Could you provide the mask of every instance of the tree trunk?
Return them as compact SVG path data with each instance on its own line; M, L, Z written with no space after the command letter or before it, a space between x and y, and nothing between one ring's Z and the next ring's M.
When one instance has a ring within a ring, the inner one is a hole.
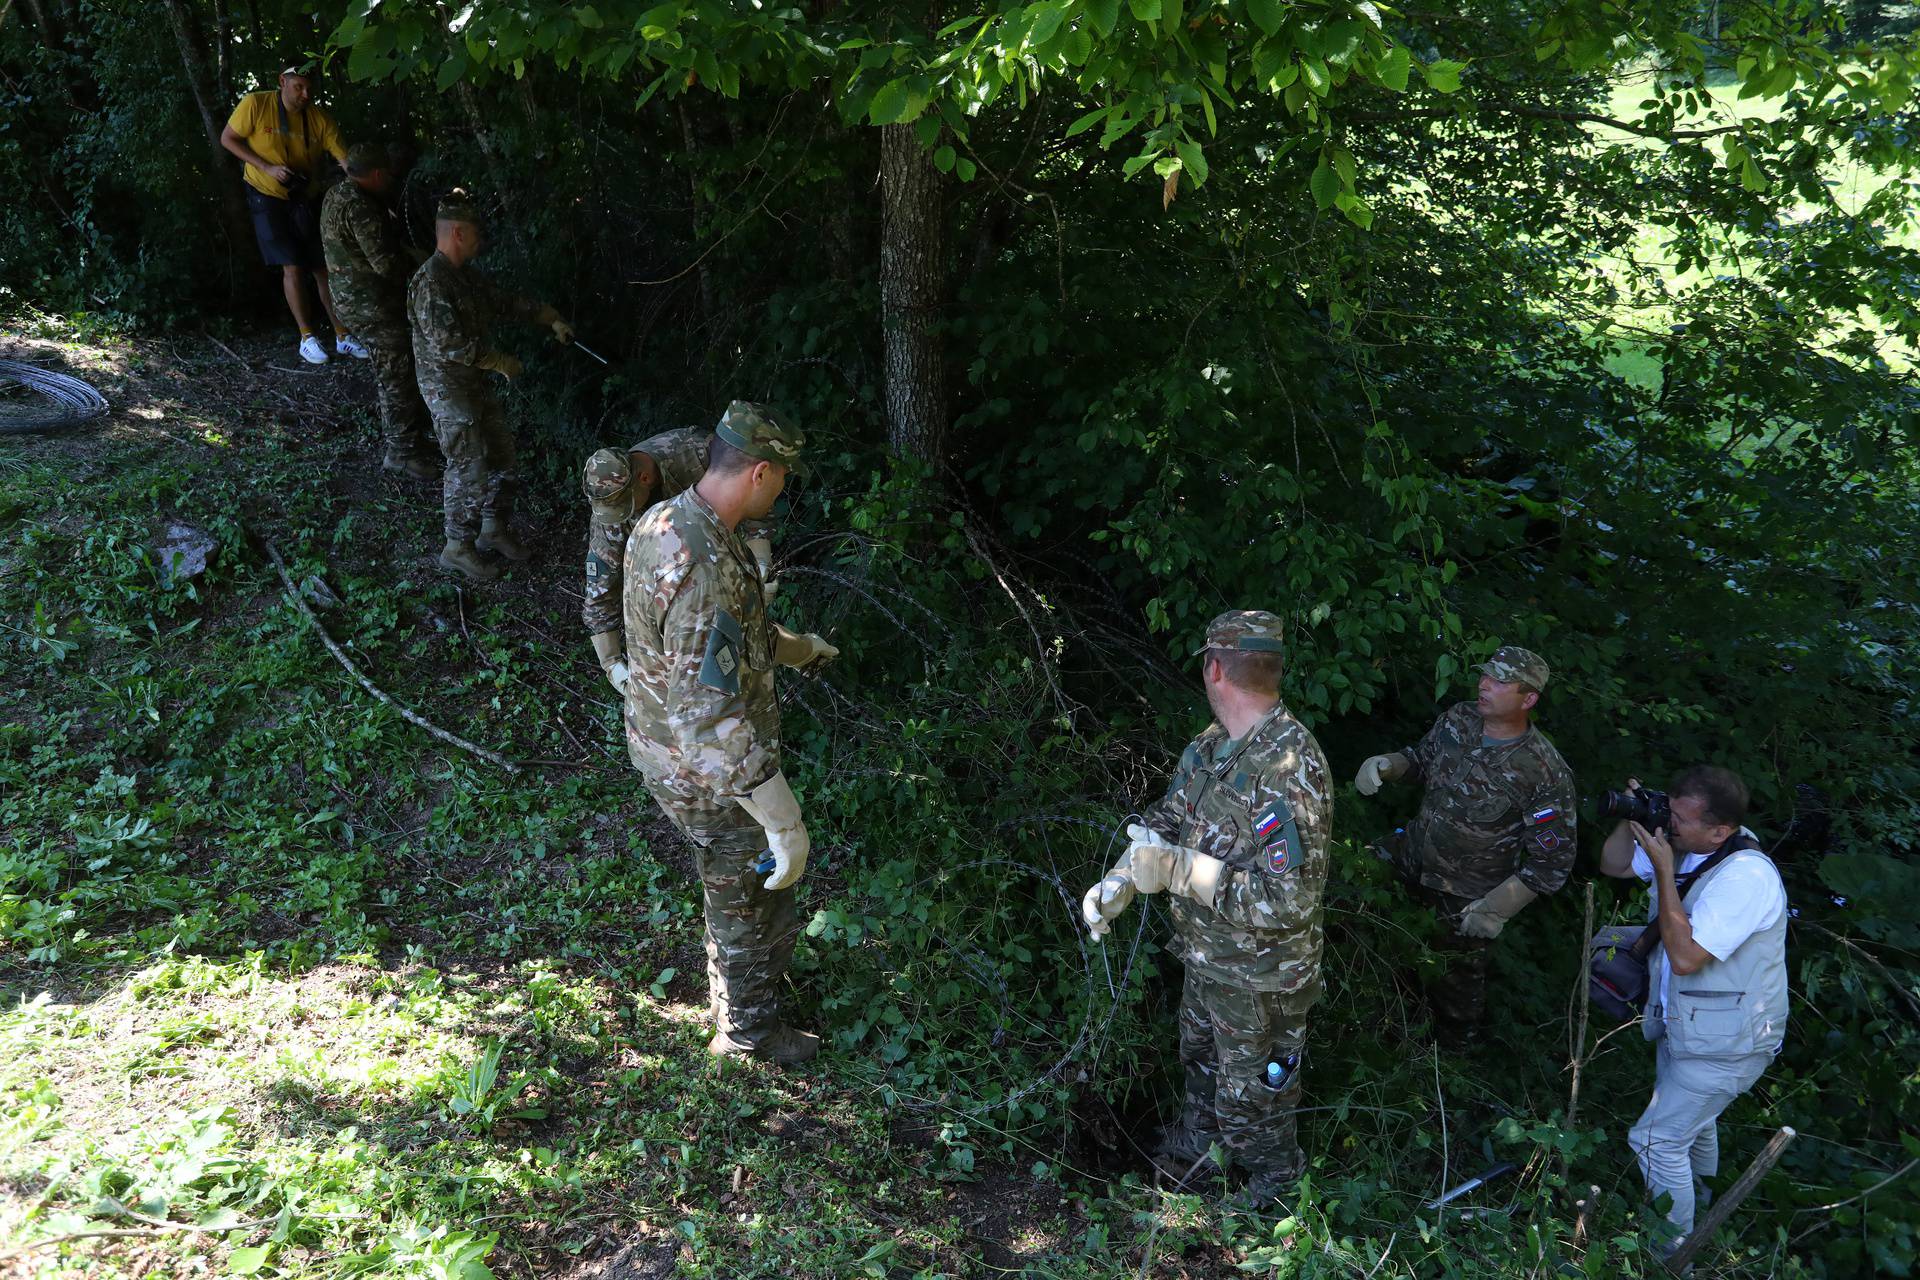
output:
M231 158L219 142L227 116L226 102L218 97L206 54L205 37L191 0L164 0L179 49L188 86L203 124L213 179L218 189L223 218L233 247L237 252L249 239L248 219L232 169Z
M881 278L885 389L891 447L903 458L936 466L944 459L948 421L942 336L938 328L946 275L943 238L944 214L940 175L911 124L881 127L882 230Z
M229 9L227 0L214 0L214 11L216 31L216 88L222 104L233 101L231 65L232 31Z
M689 162L690 212L694 234L691 240L691 249L696 255L696 280L702 325L711 329L717 313L710 274L701 244L700 228L703 202L699 166L703 148L696 136L691 117L682 98L677 106L686 156Z

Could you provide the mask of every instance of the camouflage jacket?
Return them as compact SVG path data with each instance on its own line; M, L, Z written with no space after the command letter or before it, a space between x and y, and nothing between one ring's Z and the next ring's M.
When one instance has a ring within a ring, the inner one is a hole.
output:
M497 350L491 334L499 320L511 318L535 323L544 309L541 304L503 290L471 266L457 267L437 251L414 273L406 291L418 382L431 408L436 401L486 399L492 392L486 380L492 375L474 362Z
M1235 743L1218 722L1211 725L1185 750L1164 797L1144 814L1147 824L1171 842L1221 859L1227 865L1212 909L1175 895L1170 906L1183 960L1189 969L1246 989L1297 994L1302 1009L1317 997L1321 989L1322 895L1328 868L1333 794L1326 757L1312 734L1280 703Z
M774 629L768 617L757 566L739 533L727 529L696 489L651 507L636 523L623 553L625 642L630 671L624 708L630 758L655 794L687 809L731 807L731 798L750 792L781 768L779 711L774 682Z
M590 516L582 619L589 636L620 630L623 624L622 561L629 536L641 512L636 512L623 521L611 524ZM689 427L661 432L629 447L628 453L644 452L654 460L660 472L660 484L653 496L654 503L663 502L691 488L705 472L707 449L714 435L711 430ZM749 521L740 529L741 537L752 536L747 524L759 525Z
M1464 701L1447 711L1417 745L1404 751L1426 786L1420 811L1408 828L1407 850L1422 885L1449 894L1476 899L1516 872L1526 886L1541 894L1555 893L1566 883L1575 857L1576 799L1573 775L1555 747L1533 726L1514 742L1484 746L1482 719L1474 703Z
M414 264L395 221L376 195L347 180L330 189L321 205L320 230L331 290L342 315L359 328L381 319L399 327L405 324L408 280Z

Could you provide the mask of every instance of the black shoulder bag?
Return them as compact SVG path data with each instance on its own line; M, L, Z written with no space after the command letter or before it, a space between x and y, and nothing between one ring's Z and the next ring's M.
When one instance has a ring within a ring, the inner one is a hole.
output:
M1599 931L1589 942L1589 996L1591 1004L1601 1015L1619 1023L1642 1014L1650 991L1649 957L1661 940L1658 919L1645 926L1610 926ZM1758 842L1738 832L1691 872L1676 876L1676 891L1683 900L1695 882L1734 853L1760 849Z

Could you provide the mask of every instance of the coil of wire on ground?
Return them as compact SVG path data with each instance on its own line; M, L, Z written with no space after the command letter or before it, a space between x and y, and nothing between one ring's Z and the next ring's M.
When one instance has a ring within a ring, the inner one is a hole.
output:
M69 375L35 365L16 361L0 360L0 435L50 430L78 425L107 412L108 405L103 396L88 384Z

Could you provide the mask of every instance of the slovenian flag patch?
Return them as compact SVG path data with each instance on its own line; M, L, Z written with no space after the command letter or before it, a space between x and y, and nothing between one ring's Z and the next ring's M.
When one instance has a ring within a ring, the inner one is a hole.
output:
M1281 874L1289 870L1292 864L1292 852L1298 840L1290 809L1284 801L1273 804L1255 819L1253 828L1255 840L1261 843L1261 855L1269 874Z
M1531 816L1532 823L1536 825L1554 821L1560 816L1556 809L1549 807L1535 811Z

